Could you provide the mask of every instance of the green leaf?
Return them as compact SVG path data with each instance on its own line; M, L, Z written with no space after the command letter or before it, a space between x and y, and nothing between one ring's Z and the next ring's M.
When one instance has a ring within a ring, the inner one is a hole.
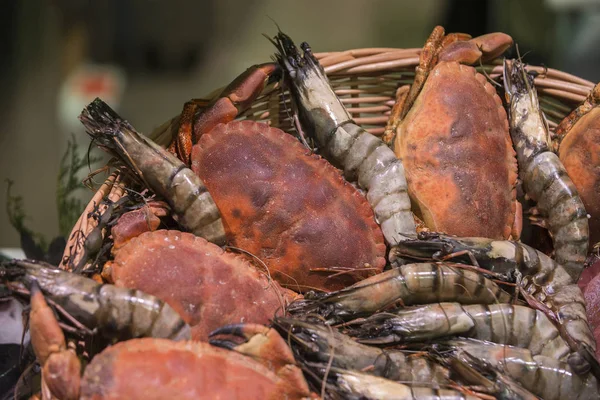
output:
M61 160L57 182L56 203L58 212L59 226L59 233L67 239L71 231L84 209L85 205L78 199L72 197L75 192L85 187L78 177L78 173L89 164L99 161L101 157L81 157L77 151L78 149L74 134L67 144L67 149Z
M25 225L25 220L28 218L24 211L23 200L22 196L18 195L13 195L11 192L14 183L11 179L6 179L7 185L6 209L9 219L10 224L18 231L21 236L26 235L30 236L36 245L43 251L47 251L48 245L43 235L34 232Z

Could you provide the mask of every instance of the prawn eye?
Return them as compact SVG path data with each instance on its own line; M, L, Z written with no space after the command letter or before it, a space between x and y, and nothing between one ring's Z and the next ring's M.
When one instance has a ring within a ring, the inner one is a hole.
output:
M573 352L575 353L570 354L567 361L573 372L578 375L582 375L587 374L590 370L591 366L590 365L583 355L578 352Z

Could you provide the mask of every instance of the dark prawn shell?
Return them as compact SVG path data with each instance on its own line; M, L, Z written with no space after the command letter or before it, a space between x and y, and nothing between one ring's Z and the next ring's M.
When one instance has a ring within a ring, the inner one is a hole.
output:
M406 241L391 249L397 258L407 260L431 260L448 259L468 263L476 262L478 266L496 273L502 274L518 283L523 290L534 299L544 304L555 317L555 323L572 351L569 361L575 372L585 373L591 367L596 375L600 377L600 366L594 356L596 343L587 319L585 299L581 290L562 266L548 256L537 250L520 242L497 240L485 238L460 238L430 233L422 233L419 240Z
M517 154L520 175L527 195L537 203L537 208L546 221L553 240L556 260L577 281L584 266L589 247L589 226L587 212L576 188L558 156L552 152L549 128L540 107L532 76L528 75L524 65L520 60L504 61L504 85L509 102L508 106L509 114L510 131Z
M406 306L436 302L454 301L466 304L492 304L496 302L509 302L512 296L481 273L469 270L467 265L449 263L420 263L403 265L368 278L340 291L325 294L310 292L305 295L304 299L293 302L287 311L296 316L318 314L324 318L329 325L373 314L398 304Z
M174 340L185 340L190 338L190 328L173 308L156 297L139 291L108 284L100 284L93 280L77 274L59 270L47 264L28 260L16 260L0 265L0 277L2 281L20 286L24 289L30 288L33 282L37 283L45 296L61 307L70 315L90 330L97 330L103 337L113 340L122 340L143 337L168 338Z
M437 385L449 384L449 371L425 356L417 357L412 354L393 349L385 349L361 344L334 328L322 325L317 321L311 322L297 319L278 317L273 320L273 325L283 337L291 346L297 361L304 363L326 363L330 362L333 367L356 371L368 370L369 374L397 381L410 382L421 384L435 383Z

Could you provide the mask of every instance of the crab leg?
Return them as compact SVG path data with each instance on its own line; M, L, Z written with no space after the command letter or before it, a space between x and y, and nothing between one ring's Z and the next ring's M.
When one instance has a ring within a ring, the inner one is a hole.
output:
M79 398L81 364L75 353L66 346L65 337L52 310L46 302L38 284L34 281L31 285L31 297L30 332L32 345L37 358L42 367L42 392L49 390L50 394L60 399L70 400Z
M218 208L203 182L196 174L173 155L136 131L129 123L125 121L100 99L97 99L83 110L80 119L89 135L99 142L100 146L115 154L135 171L140 178L155 192L163 196L173 209L181 225L196 235L219 245L224 244L226 240L225 233Z
M288 36L279 31L273 42L278 49L277 60L284 70L286 79L303 129L307 134L314 137L330 162L343 169L345 177L348 181L358 181L359 186L367 191L367 197L386 240L391 245L416 236L415 224L407 191L407 184L402 163L396 157L391 149L380 139L370 134L354 123L339 99L334 93L322 68L306 43L301 44L301 54Z
M208 106L208 102L198 99L194 99L185 103L182 111L180 115L172 120L177 128L178 125L177 131L168 149L172 154L176 156L187 165L190 166L190 157L193 144L193 120L196 113L200 112L204 107ZM166 129L170 130L174 128L170 124Z
M193 144L197 143L202 134L207 133L220 123L227 123L233 121L239 113L249 108L252 103L267 85L280 79L280 70L278 65L272 62L253 66L240 75L232 82L213 100L209 102L202 100L196 99L186 103L180 116L176 118L166 127L160 128L166 130L178 129L169 149L172 153L176 155L187 165L191 165L191 153Z
M516 149L520 173L527 195L537 202L537 207L543 216L545 216L553 239L557 262L563 266L576 282L583 268L589 245L589 228L586 211L578 192L558 157L550 149L550 137L547 124L539 106L536 90L533 86L533 77L529 76L520 60L504 61L504 84L509 103L510 132Z
M574 110L566 117L562 120L555 130L558 141L554 143L554 151L558 150L559 145L566 135L575 125L580 119L600 103L600 82L592 90L584 102Z

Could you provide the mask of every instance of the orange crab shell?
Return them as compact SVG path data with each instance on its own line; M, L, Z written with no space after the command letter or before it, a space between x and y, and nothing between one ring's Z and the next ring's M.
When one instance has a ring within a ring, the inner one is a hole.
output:
M559 151L559 157L576 188L584 204L586 210L591 217L589 221L590 233L590 244L600 242L600 107L594 107L579 119L562 140Z
M277 280L302 291L313 288L325 290L337 290L382 271L385 264L385 246L380 228L375 222L373 211L364 197L342 177L340 172L323 159L313 154L290 135L262 123L247 121L237 121L219 125L207 134L203 135L192 151L192 168L204 181L221 213L227 236L233 245L247 250L265 262ZM333 276L338 267L344 272Z
M297 294L281 287L258 270L243 258L224 251L219 247L191 234L172 230L161 230L153 232L147 232L131 240L116 253L115 259L111 266L111 276L116 285L136 289L158 297L173 307L192 328L192 340L207 340L209 333L220 326L227 324L249 322L266 324L294 298Z
M411 109L399 126L394 151L403 161L414 212L433 230L464 237L477 236L498 239L507 239L511 234L515 218L517 165L515 154L509 134L507 116L493 87L472 67L453 62L439 62L432 71Z
M81 399L196 399L200 398L215 399L221 398L266 399L278 399L282 398L295 399L306 398L311 394L303 379L286 380L253 359L235 352L214 347L206 343L198 342L175 342L164 339L143 338L131 340L119 343L106 349L95 357L87 367L82 379L81 392Z

